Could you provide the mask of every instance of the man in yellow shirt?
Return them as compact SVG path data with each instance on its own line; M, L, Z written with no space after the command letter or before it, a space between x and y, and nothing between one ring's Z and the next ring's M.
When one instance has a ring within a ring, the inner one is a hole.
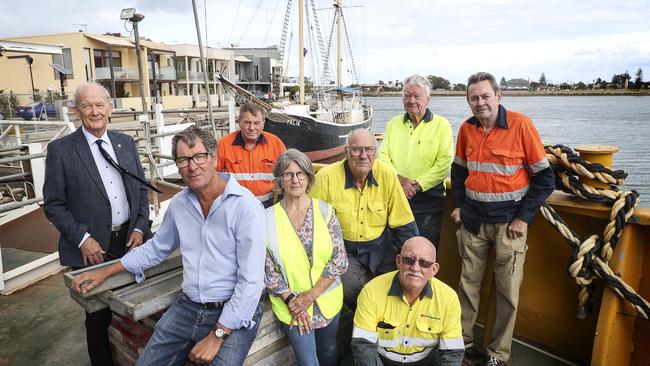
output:
M398 271L387 273L375 278L367 284L360 293L354 319L353 337L351 345L355 364L359 366L396 365L461 365L463 359L464 347L460 318L461 311L458 297L455 291L434 277L439 270L435 248L430 241L422 237L413 237L406 242L396 260Z
M405 113L395 116L389 120L384 135L379 158L394 167L398 174L398 178L408 200L416 221L420 235L425 237L433 243L438 251L445 192L444 181L449 174L454 155L453 134L452 129L447 119L432 113L428 107L430 100L430 84L427 78L419 75L413 75L404 80L403 95L403 102Z
M357 296L364 284L377 275L395 270L396 243L399 247L408 239L419 234L407 200L393 168L384 162L375 160L377 150L375 137L367 130L358 128L349 134L346 141L346 159L332 164L322 169L317 173L314 187L310 191L311 196L327 202L335 208L337 217L341 225L349 264L347 272L342 276L345 303L350 309L355 310Z

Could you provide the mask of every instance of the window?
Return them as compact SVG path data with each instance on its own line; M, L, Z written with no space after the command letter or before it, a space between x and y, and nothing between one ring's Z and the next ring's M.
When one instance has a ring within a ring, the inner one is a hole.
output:
M62 50L63 54L56 54L52 55L53 63L64 67L64 68L70 72L66 76L67 79L74 79L73 67L72 58L72 53L70 48L65 48ZM56 71L54 71L56 81L59 80L59 73Z
M253 65L253 81L259 81L259 65Z
M95 68L105 67L109 67L109 50L94 49L94 56ZM121 67L121 51L112 51L112 67Z

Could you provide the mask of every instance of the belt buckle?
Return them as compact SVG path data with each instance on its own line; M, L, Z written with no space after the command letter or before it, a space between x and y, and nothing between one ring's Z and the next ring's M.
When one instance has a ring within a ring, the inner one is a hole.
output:
M203 307L207 309L210 309L217 310L223 307L224 303L223 301L219 302L215 302L207 303L203 304Z
M111 225L111 231L113 232L117 232L121 230L123 224L119 224L121 225Z

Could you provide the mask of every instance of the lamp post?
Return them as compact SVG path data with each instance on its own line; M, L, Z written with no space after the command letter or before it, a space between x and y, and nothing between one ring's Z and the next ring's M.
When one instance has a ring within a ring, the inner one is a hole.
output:
M135 8L126 8L121 11L120 19L127 21L131 23L133 27L136 47L136 57L138 66L139 76L138 75L139 92L141 97L142 107L143 114L148 116L148 112L146 100L144 95L143 74L143 70L142 66L139 36L138 23L144 19L144 15L135 13Z
M32 97L34 100L35 91L33 75L32 70L32 65L34 60L31 56L27 55L21 55L19 56L8 56L8 59L13 59L24 58L26 61L28 65L30 74L31 85L32 93Z
M140 43L139 38L138 23L144 19L144 15L135 13L135 8L126 8L121 11L120 19L130 22L133 26L136 48L136 56L139 74L138 79L139 89L142 105L142 116L141 121L145 138L144 142L148 160L149 160L150 178L152 182L156 181L158 174L156 163L152 154L152 146L150 138L150 133L149 118L146 100L144 95L143 74L143 69L141 60ZM153 199L156 215L158 212L158 197L156 192L153 192Z

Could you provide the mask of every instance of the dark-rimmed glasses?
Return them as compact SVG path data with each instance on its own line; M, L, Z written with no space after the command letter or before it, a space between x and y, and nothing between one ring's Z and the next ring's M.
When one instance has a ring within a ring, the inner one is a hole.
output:
M364 150L366 154L368 156L374 156L376 152L377 148L373 146L349 146L348 149L352 155L357 156L361 155L361 154Z
M299 171L295 173L293 172L285 172L280 174L280 177L285 181L289 181L293 180L294 176L299 180L302 181L306 179L308 174L302 171Z
M193 155L189 157L179 157L174 160L177 167L180 168L184 168L189 166L190 162L190 160L194 161L195 164L200 165L205 164L207 160L207 158L209 154L206 152L202 153L198 153Z
M420 259L416 260L416 258L408 256L400 256L402 260L403 263L409 266L413 265L417 262L421 268L426 269L428 269L432 267L435 262L428 261L423 259Z

